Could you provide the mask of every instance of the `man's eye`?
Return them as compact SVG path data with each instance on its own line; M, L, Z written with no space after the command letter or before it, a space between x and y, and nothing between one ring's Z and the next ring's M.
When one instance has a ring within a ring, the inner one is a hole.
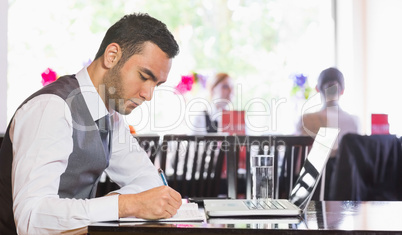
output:
M139 74L141 79L144 81L148 80L146 79L148 78L145 78L141 73Z

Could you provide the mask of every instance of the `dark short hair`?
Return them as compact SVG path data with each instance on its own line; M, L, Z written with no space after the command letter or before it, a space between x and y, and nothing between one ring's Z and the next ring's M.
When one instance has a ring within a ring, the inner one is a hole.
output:
M168 58L173 58L179 53L179 47L176 41L164 23L152 17L145 13L133 13L135 14L130 14L123 17L108 29L97 53L95 57L95 60L104 54L105 50L110 43L117 43L122 48L122 54L121 63L125 63L132 55L140 53L142 51L144 42L151 42L157 45L161 50L167 54Z
M336 82L340 85L342 92L345 88L344 77L340 70L334 67L331 67L326 69L321 72L318 78L317 87L320 92L323 91L323 86L330 82Z

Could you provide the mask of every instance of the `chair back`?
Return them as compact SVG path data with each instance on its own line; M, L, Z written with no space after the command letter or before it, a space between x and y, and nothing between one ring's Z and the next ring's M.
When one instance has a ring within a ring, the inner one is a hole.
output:
M274 198L283 198L288 199L294 184L314 141L313 137L307 136L277 136L272 135L268 136L233 136L229 138L230 151L228 159L233 159L233 161L228 160L228 173L229 197L237 198L244 193L246 198L251 198L251 173L250 160L251 156L259 154L270 154L274 156ZM238 183L245 177L239 177L239 171L238 169L239 161L245 161L246 169L245 182L245 189L239 189L238 186L243 185ZM240 157L245 154L245 157Z
M373 135L369 136L354 134L345 134L342 139L338 149L337 158L331 179L329 196L329 200L377 201L398 201L402 200L402 153L401 140L394 135Z
M205 136L171 135L164 135L161 148L161 155L162 161L165 165L165 173L169 183L169 186L180 192L183 198L190 197L216 197L222 194L227 194L225 184L226 180L222 178L222 169L224 165L225 151L225 143L226 137L217 135Z
M157 167L161 167L164 171L164 165L161 164L161 159L159 155L160 151L160 144L161 139L159 135L144 135L138 134L140 135L134 135L134 136L137 140L139 144L144 150L148 155L151 161Z

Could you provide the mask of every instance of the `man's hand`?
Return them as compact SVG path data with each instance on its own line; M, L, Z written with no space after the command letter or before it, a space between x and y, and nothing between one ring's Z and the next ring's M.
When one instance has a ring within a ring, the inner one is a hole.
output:
M134 216L138 218L149 219L154 219L169 218L176 214L178 210L182 203L181 196L178 192L167 186L161 186L136 194L119 195L119 218L131 216Z

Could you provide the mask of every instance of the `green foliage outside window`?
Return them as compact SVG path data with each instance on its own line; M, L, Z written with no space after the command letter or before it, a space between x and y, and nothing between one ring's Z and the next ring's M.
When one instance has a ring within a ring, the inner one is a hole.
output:
M179 69L170 73L169 81L179 81L180 76L193 72L206 72L210 74L217 72L228 72L241 87L241 100L235 100L243 108L248 101L257 98L268 100L290 97L292 83L289 74L300 73L307 74L311 77L323 68L331 65L333 46L327 38L331 36L332 29L330 19L330 0L162 0L74 0L70 1L52 0L10 0L9 7L9 96L15 96L8 99L8 116L12 115L15 109L25 96L41 87L40 74L48 67L52 68L60 75L77 72L84 62L93 59L103 36L107 28L125 14L135 12L146 12L164 22L173 33L178 41L181 49L181 54L187 63L179 65L180 59L174 62ZM20 70L22 63L26 69ZM20 84L26 84L25 89Z

